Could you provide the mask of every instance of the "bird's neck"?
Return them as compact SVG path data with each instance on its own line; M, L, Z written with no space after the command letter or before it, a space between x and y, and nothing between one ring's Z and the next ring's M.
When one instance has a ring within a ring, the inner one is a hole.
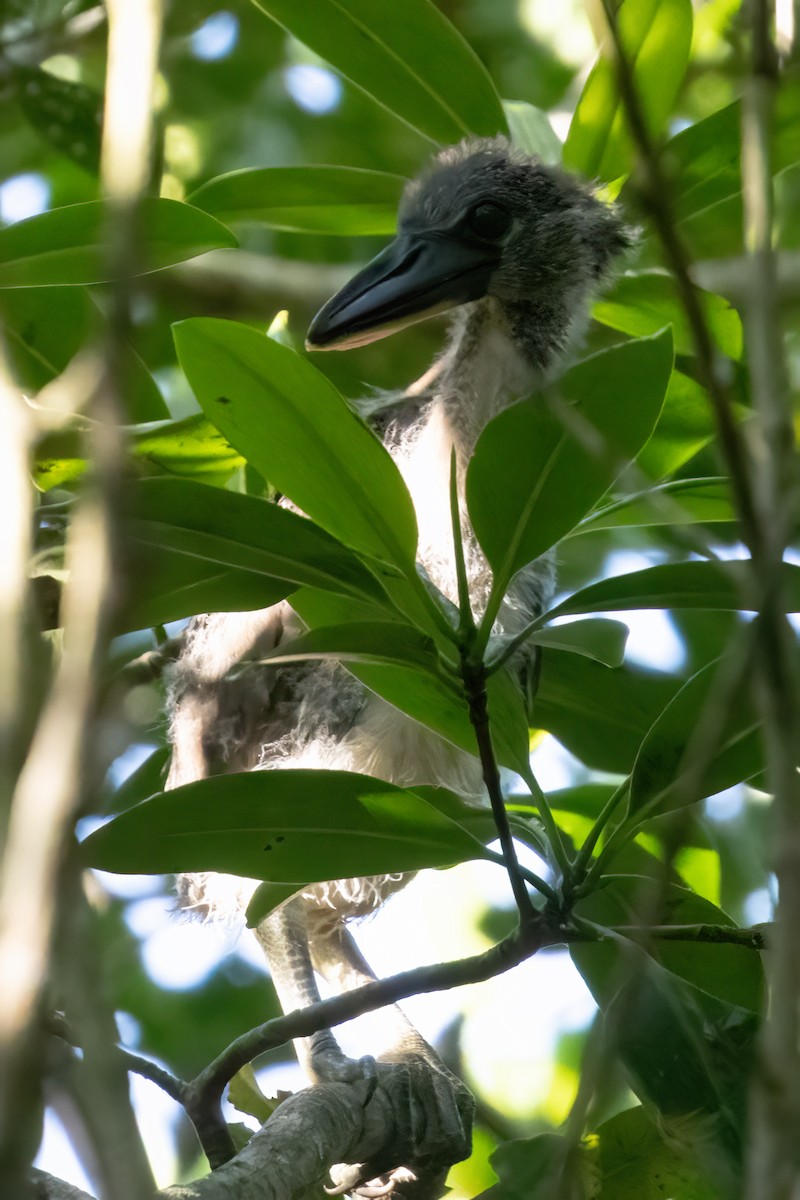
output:
M584 333L586 318L580 305L571 315L565 303L550 304L537 300L502 302L491 296L459 308L454 315L448 345L440 362L434 407L439 407L461 461L468 459L484 426L508 404L534 391L546 382L556 364Z

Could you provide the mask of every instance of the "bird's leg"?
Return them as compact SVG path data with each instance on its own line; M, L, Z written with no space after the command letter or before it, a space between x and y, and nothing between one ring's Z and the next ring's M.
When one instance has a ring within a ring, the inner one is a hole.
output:
M299 894L271 914L255 929L256 936L266 954L281 1007L287 1013L307 1007L320 1001L310 950L307 918L309 903ZM375 1075L375 1060L369 1056L356 1061L343 1053L331 1030L321 1030L306 1038L295 1040L295 1047L301 1067L312 1081L348 1082Z
M448 1167L470 1155L474 1100L465 1085L447 1069L431 1046L426 1042L397 1005L390 1005L380 1011L380 1032L384 1047L378 1055L377 1084L391 1096L398 1127L398 1136L381 1161L335 1167L331 1174L337 1183L334 1193L348 1192L366 1198L393 1194L415 1200L432 1200L440 1195ZM376 978L344 924L319 919L319 913L309 912L310 950L315 969L340 991L352 990Z

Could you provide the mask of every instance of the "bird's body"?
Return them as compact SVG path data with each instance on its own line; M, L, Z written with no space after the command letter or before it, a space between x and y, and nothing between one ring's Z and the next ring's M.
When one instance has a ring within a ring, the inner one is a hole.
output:
M449 494L452 450L456 454L470 596L476 615L485 607L492 575L469 527L463 493L466 466L482 429L501 408L536 389L584 334L590 296L627 240L617 216L577 182L496 140L465 143L439 155L428 173L408 187L401 207L397 240L325 306L309 330L309 348L359 345L424 315L456 306L447 346L431 372L427 390L385 422L384 441L400 468L413 500L420 534L418 558L430 579L451 602L458 602ZM300 632L303 626L287 601L260 612L200 617L190 627L174 679L172 728L174 755L169 787L218 771L312 767L358 771L402 785L439 784L477 801L483 788L478 761L368 691L337 663L266 666L230 677L232 670ZM397 875L314 885L264 922L260 931L285 1009L316 999L312 965L344 987L363 980L365 971L341 929L346 919L372 910L404 881ZM547 557L524 568L514 580L498 616L497 632L514 633L547 605L554 587L554 563ZM180 880L181 904L208 914L241 910L253 885L212 875L193 875ZM315 1049L331 1049L324 1036Z

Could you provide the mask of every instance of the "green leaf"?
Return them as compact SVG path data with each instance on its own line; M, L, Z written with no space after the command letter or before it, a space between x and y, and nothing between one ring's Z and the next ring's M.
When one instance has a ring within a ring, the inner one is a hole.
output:
M445 144L455 142L470 134L490 136L507 130L502 106L488 74L475 53L430 0L403 0L402 10L365 0L255 0L257 6L389 111L431 139Z
M110 281L108 246L105 239L108 210L102 201L91 201L55 209L24 220L0 230L0 288L87 284ZM211 216L176 200L147 197L141 201L141 258L136 269L137 275L153 272L219 247L232 247L238 244L233 234Z
M225 577L236 582L228 597L218 595L216 608L222 611L262 607L281 599L301 583L343 594L380 600L382 593L373 576L349 550L305 517L263 500L210 487L193 481L167 478L141 481L129 488L126 532L134 548L136 568L133 591L135 612L144 604L162 603L171 614L162 620L172 620L207 608L186 608L197 600L196 589L188 584ZM185 581L188 586L173 593L174 581ZM170 586L165 590L164 566L170 559L166 581ZM241 603L251 597L256 603ZM243 594L241 586L248 576Z
M390 609L384 611L378 605L363 598L337 595L327 590L303 587L293 595L293 606L308 627L313 629L349 623L371 623L394 619L400 621L400 616Z
M637 466L652 479L661 479L672 475L716 436L716 426L705 390L691 378L677 370L672 371L663 408L653 434L637 458Z
M281 1101L267 1098L260 1089L252 1065L248 1062L235 1074L228 1086L228 1100L238 1111L254 1117L263 1125L272 1115Z
M637 495L625 497L605 505L589 515L568 536L572 537L605 529L667 525L730 523L738 520L730 498L730 487L726 478L681 480L657 486Z
M529 637L530 644L553 648L581 655L610 667L620 666L624 658L625 646L629 631L627 626L621 622L603 619L595 620L588 619L538 630Z
M105 316L88 292L79 288L10 288L0 291L0 318L15 379L28 392L38 391L62 372L73 357L93 336L102 338L108 329ZM153 421L170 415L157 384L130 342L123 338L119 346L122 359L120 376L126 415L132 422ZM57 479L41 486L56 486L61 479ZM71 478L76 474L74 469L64 477ZM59 469L54 462L56 475Z
M548 649L542 652L539 686L534 700L531 724L552 733L585 764L598 770L627 774L630 770L643 737L678 687L679 681L662 675L650 674L633 667L608 668L579 655Z
M117 813L133 806L154 793L162 789L171 753L169 747L159 747L152 752L124 781L120 786L106 793L104 784L104 799L99 811L103 813Z
M755 775L764 768L760 721L747 688L740 687L729 702L729 711L723 717L715 746L693 744L692 735L707 713L707 705L717 702L715 687L720 662L713 662L691 677L669 703L648 732L638 752L631 779L629 816L642 820L694 803ZM696 768L695 760L699 755L702 761Z
M618 10L618 28L626 56L632 66L635 86L648 128L654 137L659 136L672 109L688 64L692 32L692 0L624 0ZM585 84L574 113L564 149L564 164L589 176L611 181L629 172L632 160L632 145L617 85L615 65L605 42L600 55Z
M702 1117L666 1131L641 1105L622 1112L600 1125L591 1138L602 1179L598 1200L642 1200L646 1197L673 1196L685 1200L720 1200L719 1172L711 1173L704 1168L702 1145L707 1142L707 1121Z
M741 103L736 101L680 132L668 141L664 150L664 161L670 172L670 193L673 210L691 250L700 258L711 258L741 252L743 222L741 188ZM771 169L776 175L800 162L800 74L795 70L787 73L778 92L772 122L772 138ZM622 194L623 205L630 199L625 188Z
M488 798L485 794L479 802L473 797L468 800L456 793L434 787L415 787L415 791L450 819L463 827L481 842L486 843L496 840L497 831ZM548 852L537 810L530 805L518 807L511 799L507 803L509 822L515 837L533 847L535 851L544 857Z
M665 146L665 159L672 172L671 198L676 218L682 222L741 193L741 101L735 102L676 134ZM787 75L777 97L773 126L773 151L771 166L776 173L800 161L800 74L796 70Z
M434 642L414 628L395 621L377 621L324 626L281 644L273 651L264 655L260 661L274 664L309 660L332 660L344 663L391 664L419 668L436 676L440 675Z
M667 324L671 324L676 354L693 355L696 351L692 330L672 276L660 270L649 270L635 273L629 272L619 278L611 291L606 293L593 307L593 318L608 326L635 337L653 334ZM740 359L743 347L743 333L740 316L725 298L696 288L706 319L707 327L720 350L734 360Z
M347 669L368 688L419 723L431 729L460 750L477 756L477 745L463 691L455 676L451 678L439 668L437 660L431 655L429 670L403 665L400 661L366 662L348 661ZM527 765L529 739L524 707L520 690L508 669L504 668L490 677L487 690L491 729L497 755L502 764L518 772ZM371 623L381 618L381 614L374 606L367 607L360 601L344 604L339 597L304 588L292 596L292 605L306 623L319 631L350 621ZM421 639L414 653L425 643Z
M223 486L237 469L244 465L245 458L231 447L217 428L204 414L195 414L185 418L131 429L131 449L136 458L162 471L218 487Z
M655 608L686 608L743 611L753 610L754 601L748 601L754 586L753 566L749 559L723 562L701 561L661 564L635 572L603 580L578 591L549 612L547 618L583 613ZM789 600L789 611L800 611L800 567L785 562L782 567L784 588Z
M352 236L367 235L390 235L395 232L398 204L407 180L403 177L378 171L336 166L306 166L245 169L230 172L210 180L189 196L189 202L226 223L256 221L278 229Z
M199 613L233 611L249 611L267 607L283 599L293 591L293 584L249 571L222 567L208 560L175 553L172 549L151 544L136 547L132 557L133 579L121 611L116 614L113 632L119 634L161 625Z
M655 1103L664 1117L673 1119L701 1113L714 1119L706 1122L708 1146L720 1163L737 1164L744 1125L747 1078L758 1021L754 1013L722 1002L661 967L640 948L624 939L613 939L625 947L625 958L615 966L595 953L599 944L570 946L570 952L605 1016L609 1033L630 1076L633 1089L641 1099Z
M10 74L11 90L28 120L41 136L57 150L91 173L96 173L99 167L103 95L79 83L62 79L50 73L34 67L12 66Z
M605 876L602 886L575 906L576 915L608 929L629 928L632 940L640 936L643 922L663 926L707 927L711 936L716 928L722 930L736 928L736 923L722 909L688 889L672 883L664 885L663 879L628 874ZM733 1006L759 1013L763 1005L765 988L764 972L759 953L751 948L728 942L673 940L656 936L647 941L647 953L663 967L705 993ZM622 969L619 945L615 939L598 943L587 943L579 948L577 957L595 980L606 979L611 983L615 971Z
M568 1198L590 1196L588 1174L583 1176L588 1164L582 1147L563 1134L549 1132L538 1134L528 1139L510 1140L502 1143L490 1159L501 1181L486 1193L487 1200L553 1200L561 1197Z
M142 468L184 476L221 488L245 461L226 441L217 428L201 413L175 421L151 421L128 427L129 450ZM92 424L84 417L77 417L68 428L45 434L37 446L34 476L37 486L44 490L66 484L80 477L87 468L85 433ZM32 288L8 294L37 294Z
M512 101L504 100L503 104L512 143L527 153L538 156L543 162L552 165L560 164L562 157L562 145L551 124L547 113L531 104L523 101Z
M656 337L639 339L592 356L571 369L555 385L559 398L574 406L555 412L541 397L512 405L492 420L481 435L468 470L466 487L469 510L475 533L495 573L495 588L505 588L515 572L563 538L606 492L625 465L633 459L650 436L661 408L672 364L672 345L668 329ZM503 487L496 486L499 463L503 471Z
M567 812L592 819L597 817L616 789L613 784L582 784L577 786L564 788L547 792L546 797L549 805L553 810Z
M519 773L529 770L530 742L526 709L520 687L511 669L507 666L489 678L487 685L487 694L491 733L495 752L501 764Z
M90 865L123 873L215 871L297 885L336 879L440 867L484 856L484 847L462 828L445 817L412 790L399 788L378 779L342 771L293 769L250 772L212 777L152 797L91 834L82 845L84 858Z
M298 891L296 883L283 884L264 881L255 889L246 910L246 922L248 928L254 928L258 925L271 913L277 909L294 895Z
M173 326L180 362L204 411L230 442L270 482L320 525L348 545L413 572L416 547L416 520L411 499L391 457L323 374L289 348L236 322L196 317Z

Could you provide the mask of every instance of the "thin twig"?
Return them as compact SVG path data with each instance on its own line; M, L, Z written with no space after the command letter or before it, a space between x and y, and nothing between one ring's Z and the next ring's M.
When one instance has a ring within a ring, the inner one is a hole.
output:
M486 686L487 678L485 664L471 661L468 651L462 650L462 679L469 708L469 716L476 738L484 782L487 790L507 872L522 924L527 923L536 918L536 913L521 874L503 796L498 765L493 746L489 719Z
M260 1054L299 1037L307 1037L320 1030L331 1028L355 1017L415 995L481 982L505 972L547 946L559 944L564 939L564 931L544 915L539 915L537 922L530 922L481 954L458 960L422 966L361 987L267 1022L236 1039L191 1082L205 1097L219 1095L236 1072Z
M745 236L750 282L745 310L745 325L754 407L759 416L754 447L757 497L763 521L764 559L761 575L761 608L755 623L760 647L759 662L769 784L774 797L771 859L779 887L772 953L769 957L770 1011L761 1033L758 1067L753 1082L746 1194L749 1200L779 1200L796 1194L800 1177L797 1158L797 1130L800 1123L800 1070L798 1002L800 995L800 956L797 939L800 905L800 791L795 757L800 733L800 700L795 637L787 621L781 569L785 546L797 515L798 475L792 414L787 387L773 245L773 200L771 150L774 103L779 81L778 60L772 36L773 6L766 0L753 0L751 6L753 58L743 102L742 165Z
M601 0L613 46L619 87L631 134L637 150L641 177L638 181L639 196L659 236L670 268L674 276L682 304L690 326L700 376L710 398L721 446L728 465L745 541L754 557L761 543L748 461L740 431L736 423L731 396L723 377L720 357L714 347L697 289L691 277L689 253L678 231L671 204L671 190L649 131L629 60L623 45L612 0Z
M158 1064L118 1045L116 1051L125 1064L128 1070L150 1080L158 1086L175 1101L183 1105L185 1101L185 1082ZM78 1048L79 1042L62 1012L54 1012L49 1014L44 1023L47 1030L72 1046Z

